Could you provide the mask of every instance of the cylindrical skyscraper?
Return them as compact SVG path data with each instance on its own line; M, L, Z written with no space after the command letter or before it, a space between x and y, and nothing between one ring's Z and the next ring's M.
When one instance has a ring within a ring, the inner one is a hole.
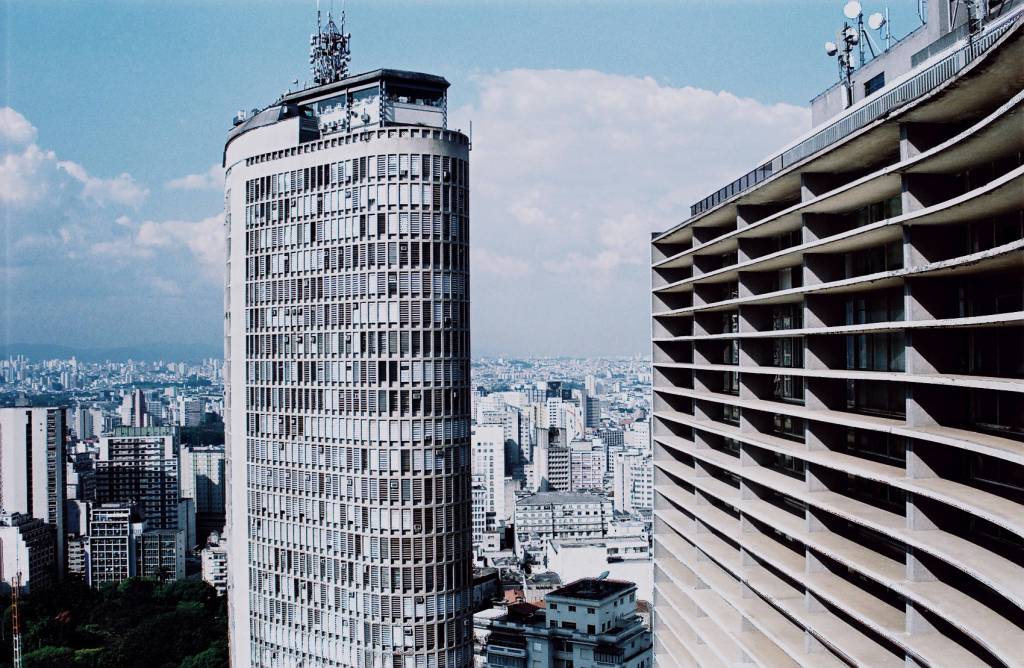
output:
M230 631L232 666L338 666L396 668L461 668L472 664L469 331L468 138L447 128L446 80L431 75L387 70L338 78L284 97L262 111L238 117L225 146L225 227L228 235L225 316Z

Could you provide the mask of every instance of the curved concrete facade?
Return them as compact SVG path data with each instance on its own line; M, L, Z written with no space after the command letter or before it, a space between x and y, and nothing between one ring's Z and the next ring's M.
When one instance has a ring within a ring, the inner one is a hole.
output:
M228 519L231 650L233 666L328 666L396 668L462 668L472 661L469 333L469 145L465 135L437 127L390 124L302 139L302 118L294 116L234 134L225 149L228 252L226 323L229 500Z
M1019 13L971 44L950 46L963 62L939 53L893 85L922 86L928 70L949 62L962 68L924 93L855 130L841 130L832 144L728 198L710 198L696 208L701 213L655 237L652 244L655 480L655 660L660 667L750 664L765 666L1022 666L1024 657L1024 352L1024 33Z

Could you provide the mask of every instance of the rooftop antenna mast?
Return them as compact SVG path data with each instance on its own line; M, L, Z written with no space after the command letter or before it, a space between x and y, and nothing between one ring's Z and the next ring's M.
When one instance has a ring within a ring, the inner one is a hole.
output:
M340 30L329 11L326 25L322 24L319 0L317 0L317 32L310 37L310 64L314 86L320 86L338 81L348 76L348 66L350 59L350 34L345 33L345 12L342 8Z
M13 668L23 668L24 665L22 653L22 636L19 603L21 580L21 572L18 570L12 582L11 592L12 600L12 633L13 655Z

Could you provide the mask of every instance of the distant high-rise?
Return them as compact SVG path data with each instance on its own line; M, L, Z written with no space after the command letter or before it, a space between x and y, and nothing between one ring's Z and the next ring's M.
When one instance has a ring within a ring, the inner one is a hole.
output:
M232 666L401 666L461 668L472 664L469 331L469 141L463 133L447 129L447 80L427 74L389 70L339 77L338 63L317 69L320 85L288 94L252 116L241 113L224 146L225 210L228 245L225 297L225 414L228 466L228 586ZM316 38L316 63L338 38L321 32Z
M214 531L221 532L225 524L225 504L226 486L225 463L225 449L223 445L197 446L183 447L180 455L181 470L181 496L195 500L196 528L197 538L200 545L204 544L208 535Z
M112 433L99 438L99 457L95 463L96 477L96 499L98 503L134 502L149 529L178 529L178 508L181 496L178 451L178 432L176 427L122 427L114 428Z
M10 513L21 513L41 520L51 525L56 533L58 577L62 577L64 570L65 510L66 493L65 480L66 439L67 435L66 410L62 408L19 407L15 408L0 408L0 509Z
M1024 664L1024 126L1024 6L1019 2L929 0L927 23L812 102L814 128L750 172L691 206L689 219L653 237L655 664L662 668L733 666L1019 666Z
M146 406L145 393L141 390L136 389L124 395L119 412L123 426L142 427L148 426L148 415Z

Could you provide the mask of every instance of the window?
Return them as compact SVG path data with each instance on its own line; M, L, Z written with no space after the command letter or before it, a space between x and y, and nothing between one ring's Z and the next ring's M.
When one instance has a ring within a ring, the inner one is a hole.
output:
M884 72L881 72L864 82L864 97L867 97L880 90L885 86L885 76Z

